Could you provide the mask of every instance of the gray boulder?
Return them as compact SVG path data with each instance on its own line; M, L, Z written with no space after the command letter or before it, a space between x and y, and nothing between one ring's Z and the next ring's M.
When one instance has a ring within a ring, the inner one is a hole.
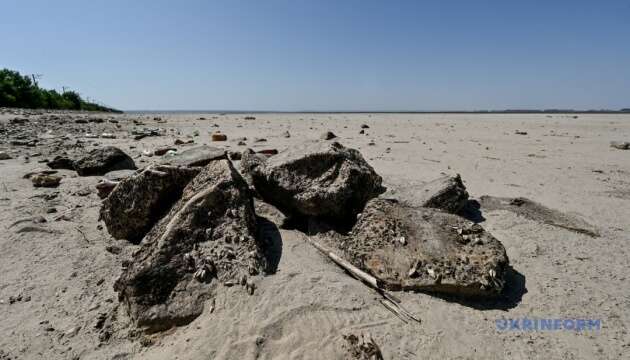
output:
M440 209L450 213L458 213L468 201L469 195L463 183L459 174L452 176L446 175L432 181L419 185L411 185L409 184L388 186L388 190L384 197L390 199L394 199L406 205L413 207L424 207Z
M364 206L366 202L383 191L381 178L365 160L357 150L345 147L337 142L327 141L306 141L267 159L261 156L245 152L242 159L241 166L242 171L247 174L256 190L265 201L275 206L289 216L318 217L332 219L336 221L353 221Z
M383 287L394 290L410 290L474 296L491 297L498 295L504 287L504 278L509 262L503 245L479 225L460 217L434 209L409 207L393 201L377 198L368 202L359 220L348 237L332 242L346 260L377 278Z
M100 212L100 218L104 221L109 233L116 239L126 239L135 243L139 242L157 221L170 210L171 206L179 199L185 186L199 173L200 169L194 168L162 166L152 166L135 175L124 178L116 185L103 202Z
M74 168L80 176L86 176L103 175L108 172L116 170L131 169L136 169L136 166L133 160L128 155L118 148L110 146L99 148L91 151L86 155L78 160L74 161Z
M133 321L148 332L158 331L175 326L187 324L202 313L204 301L212 297L218 289L218 284L229 285L239 283L247 283L246 276L258 274L266 269L266 261L263 255L263 250L256 237L256 221L252 198L244 180L228 160L212 161L185 188L181 198L172 208L149 232L142 241L142 246L135 254L114 286Z

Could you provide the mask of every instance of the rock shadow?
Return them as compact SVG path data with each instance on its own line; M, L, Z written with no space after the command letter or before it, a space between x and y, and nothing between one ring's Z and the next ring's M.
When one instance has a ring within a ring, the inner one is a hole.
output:
M486 220L481 210L481 204L476 200L472 199L467 201L460 211L459 210L458 215L466 219L475 223L481 223Z
M258 238L264 244L266 249L264 255L267 261L267 265L266 274L275 274L277 270L281 257L282 257L283 245L281 234L277 226L271 221L265 217L257 216Z

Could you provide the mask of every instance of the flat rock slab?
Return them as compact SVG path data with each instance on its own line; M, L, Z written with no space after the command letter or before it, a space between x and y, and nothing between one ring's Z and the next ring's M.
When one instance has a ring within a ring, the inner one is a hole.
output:
M149 232L114 286L133 321L148 332L160 331L175 326L187 324L202 313L204 301L212 297L219 285L243 283L244 277L264 272L266 268L263 245L259 243L256 234L256 221L251 194L244 180L227 159L210 162L185 188L180 199L171 209Z
M80 176L88 176L103 175L111 171L127 169L135 170L136 166L133 160L128 155L118 148L111 146L108 146L92 150L86 155L74 162L74 168Z
M168 164L177 166L200 167L204 166L215 160L227 159L227 155L224 149L202 145L203 146L194 147L172 155L165 155L162 161L163 164Z
M357 150L345 147L337 142L327 141L307 141L289 148L270 158L263 157L248 151L243 153L241 168L251 180L256 190L265 201L275 206L284 213L290 216L317 217L332 219L336 221L353 221L368 200L376 196L383 191L381 178L365 160Z
M362 215L349 236L326 241L331 245L337 248L345 259L378 279L384 288L395 290L410 290L481 297L492 297L498 295L504 287L504 276L509 262L503 245L480 226L458 216L428 208L412 208L390 200L377 198L368 202Z
M597 228L576 216L572 216L557 210L549 208L532 200L522 197L512 198L496 197L485 195L480 197L479 202L483 211L490 211L503 210L512 212L527 219L592 237L599 237L600 235Z
M388 190L384 195L384 197L396 200L411 207L424 207L440 209L450 213L458 213L468 201L469 195L463 183L459 174L453 176L447 175L426 183L418 185L407 184L388 186Z
M157 221L169 211L171 207L181 197L184 187L200 172L198 168L177 167L158 165L149 167L138 174L122 178L112 191L103 202L100 212L100 217L104 222L109 233L116 239L126 239L135 243L139 242Z
M104 173L104 177L108 180L113 181L121 181L137 174L138 170L114 170L116 171L111 171L105 174Z

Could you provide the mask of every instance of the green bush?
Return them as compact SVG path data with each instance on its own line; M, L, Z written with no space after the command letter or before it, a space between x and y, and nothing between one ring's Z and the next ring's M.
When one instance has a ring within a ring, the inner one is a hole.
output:
M27 76L23 76L19 72L3 68L0 72L0 107L31 108L54 109L119 112L120 111L89 102L82 99L79 94L73 91L66 91L61 94L54 90L50 90L42 89Z

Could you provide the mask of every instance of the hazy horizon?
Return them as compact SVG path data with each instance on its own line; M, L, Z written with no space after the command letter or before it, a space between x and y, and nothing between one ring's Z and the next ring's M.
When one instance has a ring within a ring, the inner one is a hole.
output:
M102 3L65 0L54 2L9 0L2 5L5 15L0 27L3 49L2 66L28 74L43 74L39 85L48 88L68 87L91 99L123 110L146 109L153 111L204 109L249 109L261 111L465 111L519 109L618 109L630 107L630 48L623 45L630 36L630 3L624 1L589 2L585 1L529 2L510 3L501 1L430 3L407 1L389 3L378 1L214 1L188 1L176 4L169 1L110 1Z

